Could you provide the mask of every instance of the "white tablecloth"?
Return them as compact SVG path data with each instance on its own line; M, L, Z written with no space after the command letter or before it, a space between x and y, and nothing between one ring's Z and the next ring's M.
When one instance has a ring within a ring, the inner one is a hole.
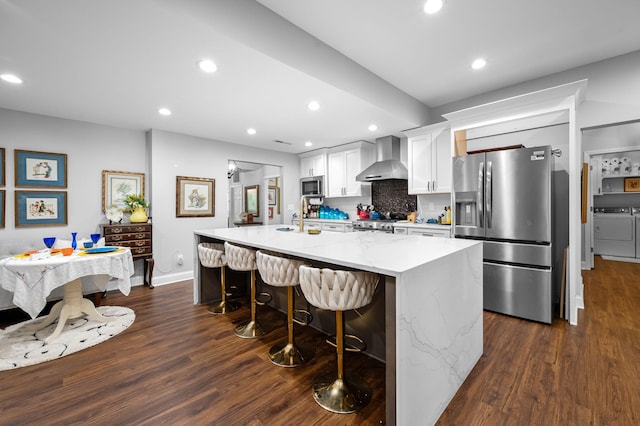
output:
M0 285L5 289L14 293L13 303L34 318L42 311L46 304L46 299L52 290L76 279L81 278L84 285L90 282L101 291L105 290L110 276L117 279L119 291L128 296L131 286L130 277L134 272L133 259L129 248L122 248L115 252L89 255L80 255L80 251L68 256L58 254L42 260L32 260L27 257L23 258L10 257L0 260Z

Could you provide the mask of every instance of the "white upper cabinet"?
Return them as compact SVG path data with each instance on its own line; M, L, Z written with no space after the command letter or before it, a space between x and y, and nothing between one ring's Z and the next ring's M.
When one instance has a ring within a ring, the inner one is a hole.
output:
M448 124L440 123L410 130L404 132L408 139L408 194L450 193L451 189L452 158L451 151L451 137Z
M370 188L370 184L356 181L356 176L365 168L371 164L373 151L371 143L365 142L356 142L356 143L344 145L330 150L327 156L328 171L327 176L327 190L324 196L331 197L338 197L363 196L363 188Z
M318 176L325 176L326 172L327 150L325 149L304 153L299 155L300 159L300 171L301 177Z

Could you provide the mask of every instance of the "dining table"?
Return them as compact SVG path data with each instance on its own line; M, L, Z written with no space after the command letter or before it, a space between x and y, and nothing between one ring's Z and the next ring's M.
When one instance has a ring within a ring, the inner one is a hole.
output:
M131 287L130 277L134 272L133 258L130 249L125 247L97 247L93 249L75 250L67 256L56 250L23 253L0 260L0 286L13 293L13 303L35 319L46 306L47 298L54 289L64 286L64 298L52 307L48 316L30 326L37 330L42 329L58 320L57 328L44 341L50 343L60 335L67 320L84 316L100 322L109 322L115 319L101 315L90 300L83 297L83 287L96 288L101 291L106 291L109 280L113 278L117 281L118 288L123 294L128 295Z

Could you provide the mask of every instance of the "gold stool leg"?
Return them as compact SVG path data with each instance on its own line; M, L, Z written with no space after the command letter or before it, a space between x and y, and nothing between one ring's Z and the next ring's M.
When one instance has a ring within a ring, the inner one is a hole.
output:
M294 340L294 323L293 318L294 310L293 287L289 286L287 289L287 316L288 338L287 342L281 342L275 345L270 349L269 356L271 362L279 366L286 367L295 367L305 363L313 357L315 352L313 346L303 343L296 344Z
M256 295L255 274L255 270L251 270L251 321L243 323L235 327L235 333L238 337L245 338L255 338L263 336L273 330L274 326L270 321L264 320L256 320Z
M240 306L236 303L231 301L227 302L226 299L225 269L225 266L221 266L221 302L212 306L208 308L208 312L214 314L225 314L237 310Z
M362 379L356 375L350 374L345 378L343 366L344 338L344 323L342 311L336 311L337 369L337 373L328 373L317 378L313 388L313 393L315 401L321 406L327 410L336 413L352 413L358 411L370 402L372 392L370 386Z

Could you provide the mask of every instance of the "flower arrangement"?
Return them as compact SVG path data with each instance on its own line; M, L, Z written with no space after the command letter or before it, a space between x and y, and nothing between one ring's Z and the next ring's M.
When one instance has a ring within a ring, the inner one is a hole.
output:
M127 196L124 202L129 210L132 211L136 208L140 207L147 208L149 207L149 204L142 195L137 194L131 194Z

